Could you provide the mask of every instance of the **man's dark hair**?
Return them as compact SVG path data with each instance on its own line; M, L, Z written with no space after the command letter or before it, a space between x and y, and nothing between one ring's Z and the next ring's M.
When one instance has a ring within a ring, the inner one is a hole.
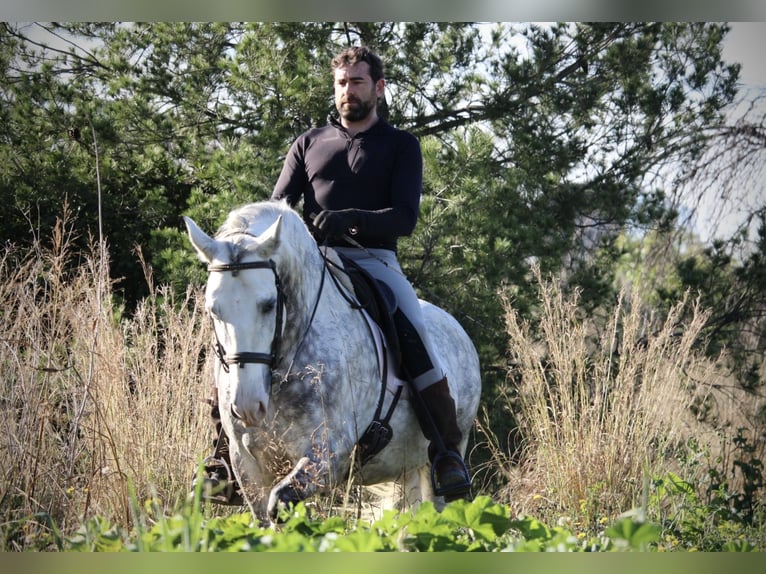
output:
M384 78L384 70L382 61L378 55L367 47L361 46L346 47L332 59L331 67L333 71L338 68L344 66L350 66L360 62L364 62L368 63L372 80L376 82L380 79Z

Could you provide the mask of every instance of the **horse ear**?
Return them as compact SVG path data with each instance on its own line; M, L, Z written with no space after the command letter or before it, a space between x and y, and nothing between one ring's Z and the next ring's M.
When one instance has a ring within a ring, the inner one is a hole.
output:
M281 214L272 225L258 237L259 246L258 247L258 251L263 255L267 257L271 255L279 246L280 242L280 235L283 216Z
M216 251L216 241L199 228L195 222L190 217L183 216L187 229L188 235L192 244L197 252L199 259L206 263L210 263L214 258Z

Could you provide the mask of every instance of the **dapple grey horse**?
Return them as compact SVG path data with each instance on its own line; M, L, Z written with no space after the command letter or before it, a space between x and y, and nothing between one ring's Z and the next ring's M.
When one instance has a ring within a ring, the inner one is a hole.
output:
M272 520L283 506L342 485L352 478L357 485L398 484L397 508L403 509L429 499L440 507L442 497L435 497L429 477L428 445L415 416L406 387L389 421L393 434L389 444L359 468L357 441L373 419L382 396L389 406L396 391L395 368L381 369L387 364L380 349L381 338L365 314L350 304L349 285L331 278L327 260L340 264L333 250L318 246L299 214L285 203L272 201L249 204L231 212L214 238L205 234L191 218L185 218L189 239L209 271L204 304L213 321L217 353L215 379L223 428L229 437L232 466L253 515L262 521ZM458 321L441 309L422 300L422 308L430 334L445 366L464 438L460 448L463 452L478 408L481 384L477 351Z

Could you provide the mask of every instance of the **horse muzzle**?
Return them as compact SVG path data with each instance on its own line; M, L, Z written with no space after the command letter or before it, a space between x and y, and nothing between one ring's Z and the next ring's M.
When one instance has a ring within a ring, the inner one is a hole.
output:
M230 392L229 396L231 400L229 408L230 413L234 420L239 421L247 427L256 427L263 423L267 417L269 405L269 397L271 382L271 371L265 366L253 366L234 370L229 374L228 381Z
M265 420L267 412L267 405L262 401L249 401L244 407L234 403L231 404L230 411L233 418L242 422L248 427L255 427Z

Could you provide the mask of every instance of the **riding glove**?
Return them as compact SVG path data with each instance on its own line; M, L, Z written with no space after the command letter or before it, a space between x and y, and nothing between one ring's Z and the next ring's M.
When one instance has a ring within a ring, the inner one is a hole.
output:
M357 209L345 209L343 210L322 210L314 220L313 224L318 229L329 239L341 238L344 234L355 235L358 231L357 227L361 218Z

